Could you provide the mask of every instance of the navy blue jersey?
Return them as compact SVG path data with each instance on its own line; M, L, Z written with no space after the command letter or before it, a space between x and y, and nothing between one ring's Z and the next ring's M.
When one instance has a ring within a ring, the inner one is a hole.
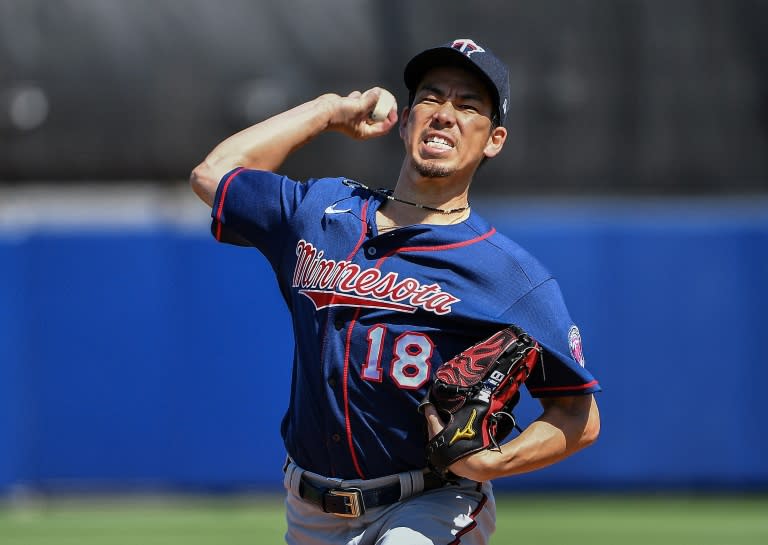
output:
M533 257L473 212L463 223L448 225L418 224L378 234L374 214L386 197L345 183L343 178L314 179L301 183L270 172L236 169L221 179L212 210L212 232L219 241L256 247L270 262L292 318L295 342L290 405L281 428L287 452L299 466L326 476L344 478L372 478L426 466L424 447L427 437L425 420L416 410L438 365L510 323L519 325L544 346L543 361L525 384L532 396L589 394L599 390L599 384L585 368L579 333L569 315L555 279Z

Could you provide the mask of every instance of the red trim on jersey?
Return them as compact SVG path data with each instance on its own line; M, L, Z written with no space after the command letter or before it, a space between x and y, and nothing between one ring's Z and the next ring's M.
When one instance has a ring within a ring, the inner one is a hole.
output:
M345 423L348 446L355 469L360 479L366 479L362 471L355 451L351 426L351 421L349 411L349 401L348 386L350 355L351 341L353 329L356 321L362 310L358 308L348 328L345 346L344 359L343 384L343 392L345 419Z
M359 250L363 243L365 239L366 233L368 232L367 217L367 212L369 203L366 201L363 206L361 212L361 232L360 237L354 249L346 259L346 261L351 261L354 256Z
M377 265L387 258L397 253L404 252L435 251L440 251L464 247L483 240L491 236L496 233L496 229L492 227L489 231L477 237L456 243L434 246L420 246L404 247L392 250L381 258L377 264Z
M244 170L244 167L240 167L233 172L226 180L224 183L219 201L219 205L217 209L215 218L217 223L215 237L217 241L221 242L221 235L222 227L221 218L225 199L231 181L240 173Z
M349 407L349 401L348 384L352 330L362 310L358 308L348 327L344 355L343 382L343 392L345 423L348 447L355 469L360 479L366 479L361 469L354 446ZM353 250L345 260L350 261L359 250L363 243L368 229L366 218L367 216L368 202L366 201L361 211L361 234L359 239Z
M576 386L545 387L537 388L528 388L530 394L541 392L564 391L578 391L587 389L594 386L598 385L598 380L594 380L590 382L582 385Z
M472 522L465 527L456 534L456 538L448 544L451 545L458 545L461 541L461 537L470 531L474 529L477 525L476 518L485 506L487 502L488 498L484 493L483 496L476 509L469 515L472 520Z

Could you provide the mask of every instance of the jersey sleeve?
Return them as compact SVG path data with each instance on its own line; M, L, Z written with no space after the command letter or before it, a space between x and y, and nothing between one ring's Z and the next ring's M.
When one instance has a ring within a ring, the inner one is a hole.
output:
M211 232L218 241L236 245L257 247L271 262L279 253L290 230L285 228L305 197L309 183L301 183L271 172L237 168L224 176L218 186L211 213L212 219Z
M601 390L598 382L586 368L580 333L577 327L572 321L565 304L558 283L552 277L531 290L508 309L509 322L519 325L541 344L543 349L542 360L525 383L530 394L534 397L569 396L594 393Z

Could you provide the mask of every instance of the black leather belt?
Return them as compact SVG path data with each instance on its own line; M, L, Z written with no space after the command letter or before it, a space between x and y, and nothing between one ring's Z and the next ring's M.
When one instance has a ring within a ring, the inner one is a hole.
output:
M346 517L358 517L365 513L366 508L371 508L391 504L399 501L401 494L400 480L389 485L365 490L357 488L332 488L319 486L311 482L306 476L302 475L299 485L299 494L301 498L321 508L324 512ZM442 487L446 482L436 474L428 471L424 476L424 491L430 490Z

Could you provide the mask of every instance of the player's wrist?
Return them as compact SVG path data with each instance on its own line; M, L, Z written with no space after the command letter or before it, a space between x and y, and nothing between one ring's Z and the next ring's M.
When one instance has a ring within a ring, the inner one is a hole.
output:
M343 130L346 120L344 114L343 103L343 99L340 95L331 93L320 95L314 102L314 106L316 113L323 121L324 130L335 131Z

